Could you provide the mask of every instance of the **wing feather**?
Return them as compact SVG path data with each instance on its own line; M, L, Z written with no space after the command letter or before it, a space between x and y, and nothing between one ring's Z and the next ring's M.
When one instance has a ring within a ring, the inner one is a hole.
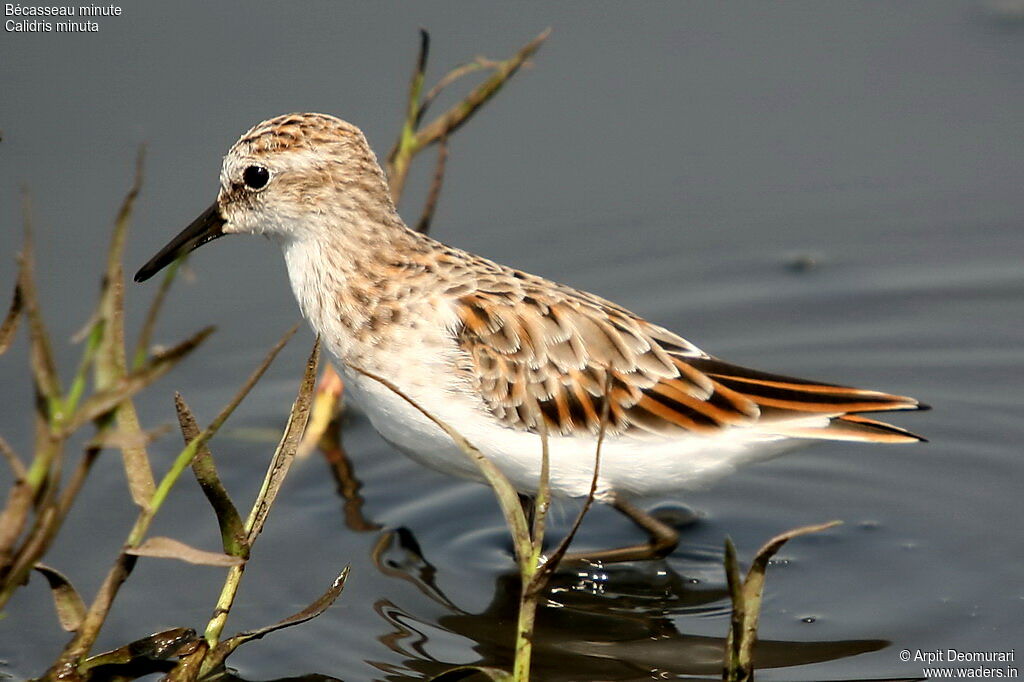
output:
M562 290L544 292L524 286L518 295L490 289L461 296L455 306L462 325L455 335L460 348L467 354L486 406L507 426L535 431L537 416L542 414L549 428L558 433L597 433L608 380L609 426L612 433L632 431L657 435L710 432L729 426L753 422L759 412L756 404L686 363L684 355L700 354L690 343L619 308L600 305L600 299L590 296L575 297Z
M734 427L756 426L767 433L814 438L900 442L921 439L897 427L853 415L857 413L924 408L913 398L761 372L725 362L706 354L688 341L601 298L512 270L478 282L477 290L459 295L454 304L461 325L453 331L457 345L469 359L467 379L475 384L487 408L509 428L536 431L541 417L551 432L565 434L597 434L606 396L609 402L609 433L675 437L689 433L710 434ZM807 418L818 414L826 419L809 428Z

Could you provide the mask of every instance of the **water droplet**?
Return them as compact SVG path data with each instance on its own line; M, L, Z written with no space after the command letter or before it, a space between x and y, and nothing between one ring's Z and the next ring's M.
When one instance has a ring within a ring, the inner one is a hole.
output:
M590 570L584 569L577 572L577 583L573 589L577 591L586 592L593 594L604 594L606 587L610 580L609 574L603 571L603 565L596 563L591 565Z

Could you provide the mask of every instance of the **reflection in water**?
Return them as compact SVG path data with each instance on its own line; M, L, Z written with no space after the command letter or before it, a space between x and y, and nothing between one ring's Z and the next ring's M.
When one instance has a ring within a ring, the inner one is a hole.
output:
M601 567L562 570L554 576L547 606L538 617L533 668L538 680L602 679L607 680L658 679L678 675L703 675L713 679L720 675L725 638L681 634L672 616L728 612L721 604L727 597L723 589L699 587L663 562L646 562L629 566L616 566L613 572ZM375 564L387 575L408 581L446 610L435 622L427 621L385 599L376 604L376 611L391 629L378 640L404 658L402 669L390 663L368 661L392 679L409 679L409 672L430 677L462 663L439 661L427 651L431 631L440 629L474 641L475 665L506 667L513 657L514 626L520 585L518 574L501 574L495 582L490 604L480 613L467 613L451 601L436 585L436 569L422 555L412 534L405 529L384 535L374 551ZM823 642L760 641L755 651L760 668L776 668L828 661L878 650L890 644L882 639Z
M360 492L362 484L355 472L342 441L342 414L331 421L321 438L319 448L330 468L336 484L337 492L344 501L344 514L346 526L356 532L378 531L382 526L364 517L363 511L364 500Z
M314 675L300 675L296 677L282 677L275 680L269 680L266 682L344 682L338 678L327 675L312 674ZM229 673L221 678L224 682L253 682Z

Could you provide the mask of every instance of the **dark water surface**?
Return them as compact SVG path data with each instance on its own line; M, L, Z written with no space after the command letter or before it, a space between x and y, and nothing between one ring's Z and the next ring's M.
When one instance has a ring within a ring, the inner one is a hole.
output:
M556 31L530 68L456 138L434 234L444 241L609 297L729 360L770 370L916 395L935 409L896 420L931 439L929 445L892 447L826 443L744 471L684 501L700 515L669 560L562 575L539 621L538 679L657 679L717 676L729 609L720 565L724 535L732 536L746 561L767 537L794 526L842 518L843 527L787 545L769 576L762 625L762 680L835 680L921 677L920 664L901 662L900 650L1020 651L1024 638L1022 402L1024 347L1024 21L1011 5L929 1L869 3L473 4L468 3L232 2L132 3L92 35L4 34L0 40L0 216L0 284L10 286L19 239L18 187L27 184L35 196L43 308L58 340L71 337L91 308L112 215L128 183L137 143L149 146L146 182L128 250L129 264L139 264L205 206L215 193L220 156L244 129L265 117L297 109L333 112L363 127L378 152L385 153L397 130L419 25L433 31L432 76L473 55L505 56L549 24ZM460 663L509 664L516 589L508 540L490 491L419 468L383 444L359 413L352 413L343 438L362 488L364 518L394 532L353 529L326 463L316 455L296 465L249 565L229 630L264 626L306 605L350 562L352 577L340 601L320 619L243 647L229 662L247 680L316 673L349 680L418 678ZM220 329L201 351L145 395L138 405L146 426L173 422L172 391L181 389L202 421L210 419L280 333L298 318L279 253L267 242L237 238L205 247L191 262L195 278L174 291L157 338L167 344L213 321ZM223 570L142 559L118 600L99 646L112 647L161 628L205 625L223 579ZM256 494L312 339L304 330L213 444L222 475L241 501ZM91 597L133 520L118 460L113 454L99 463L48 561ZM64 644L44 584L35 579L11 601L0 627L0 672L19 678L41 672ZM0 363L0 432L20 453L31 450L30 393L21 337ZM152 530L203 547L218 546L216 524L196 485L185 480ZM581 547L611 547L639 539L627 522L601 508L583 526ZM136 325L154 287L130 287L129 317ZM162 471L179 446L167 436L150 449ZM65 342L57 346L63 377L71 375L78 350ZM417 177L406 199L413 220L425 184ZM649 501L674 514L684 500Z

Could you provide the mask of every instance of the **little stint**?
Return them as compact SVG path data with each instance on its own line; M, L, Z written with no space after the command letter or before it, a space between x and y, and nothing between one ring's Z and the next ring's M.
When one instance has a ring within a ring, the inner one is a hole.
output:
M282 247L293 292L303 313L337 361L347 390L386 440L419 462L450 474L479 479L477 468L443 431L390 389L352 367L386 378L428 411L454 427L493 461L524 495L535 493L540 469L540 428L546 425L550 447L550 478L553 494L569 497L585 496L590 489L596 444L607 399L606 436L602 450L599 498L624 512L651 534L650 543L592 555L607 561L668 554L678 541L676 532L629 503L630 498L676 492L703 484L747 462L764 459L812 439L899 443L924 440L912 433L861 414L924 408L913 398L772 374L734 365L710 355L679 336L597 296L523 272L449 246L407 228L393 205L385 176L360 129L333 116L301 112L266 120L244 133L224 157L217 201L137 272L135 281L144 281L183 254L226 234L266 234Z

